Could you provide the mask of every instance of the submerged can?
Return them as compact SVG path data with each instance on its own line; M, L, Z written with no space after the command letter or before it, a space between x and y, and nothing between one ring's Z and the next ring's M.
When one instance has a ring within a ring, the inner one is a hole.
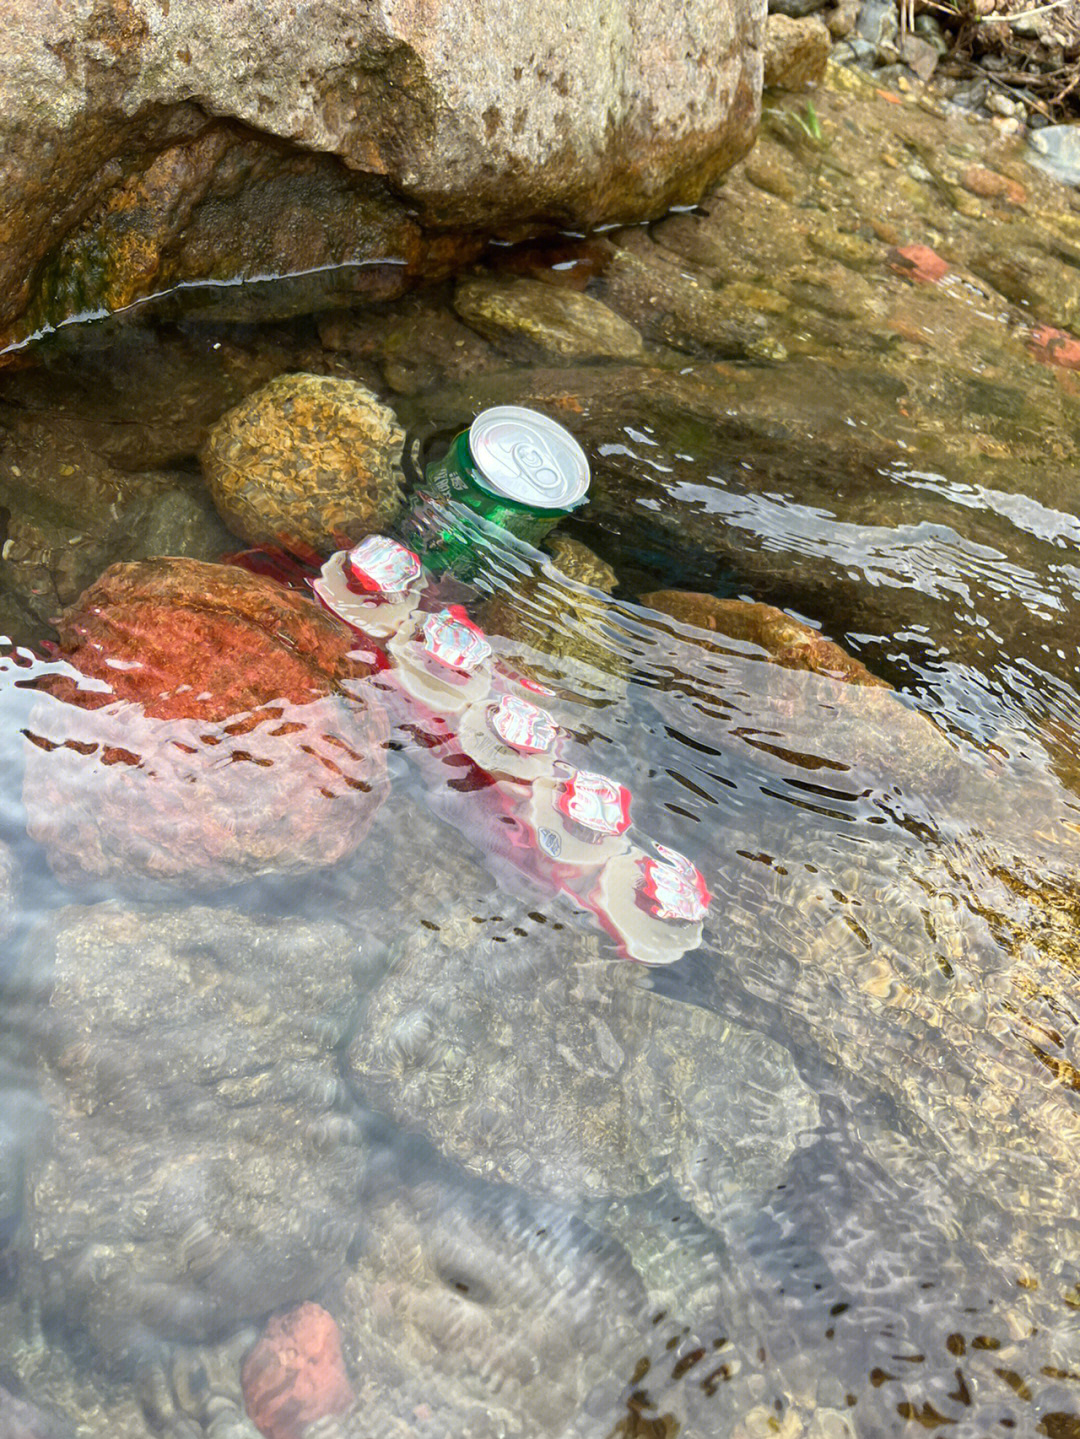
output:
M590 477L588 461L579 444L565 428L541 413L519 406L498 406L479 413L469 429L456 435L444 457L426 469L424 490L420 492L404 529L410 542L421 549L429 566L468 578L474 569L473 549L484 526L493 526L534 547L562 517L585 503ZM484 524L476 527L474 516Z
M614 938L624 957L653 965L671 964L702 943L704 920L711 898L702 875L688 859L658 842L653 846L661 859L652 857L636 847L608 862L600 872L595 888L586 901L605 930Z
M353 628L375 639L386 640L397 632L418 606L426 581L419 558L412 552L386 536L371 535L348 551L338 551L326 561L319 575L310 581L310 587L323 605Z

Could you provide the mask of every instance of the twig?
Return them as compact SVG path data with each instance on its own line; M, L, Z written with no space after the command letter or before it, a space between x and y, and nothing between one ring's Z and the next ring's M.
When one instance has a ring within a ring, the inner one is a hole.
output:
M1052 0L1048 4L1024 11L1012 13L1003 12L973 17L975 23L1011 23L1017 20L1029 18L1036 15L1061 8L1068 0Z

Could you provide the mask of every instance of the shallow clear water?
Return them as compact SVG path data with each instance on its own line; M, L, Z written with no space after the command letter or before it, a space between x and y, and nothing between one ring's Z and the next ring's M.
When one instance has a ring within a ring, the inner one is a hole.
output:
M495 658L547 684L573 760L631 788L635 831L690 856L714 896L701 945L668 969L627 965L584 913L523 876L494 841L478 796L424 747L411 716L396 712L388 744L389 792L365 841L336 865L312 874L150 896L107 881L87 889L58 882L27 830L22 774L58 662L9 644L0 671L0 833L19 865L4 960L8 1017L2 1043L0 1383L41 1405L81 1410L86 1434L210 1425L178 1377L202 1366L221 1396L236 1390L240 1360L268 1313L314 1298L336 1318L358 1404L341 1433L706 1435L1080 1434L1078 850L1080 827L1076 629L1080 527L1072 476L1045 474L1037 494L894 465L848 474L828 451L744 442L645 394L587 414L597 500L570 529L616 567L615 597L564 580L538 556L491 552L467 601L480 620L499 601ZM775 666L756 645L695 632L636 600L668 585L766 601L820 627L897 688L891 693ZM446 424L436 398L406 401L409 421ZM347 684L345 705L379 693L379 679Z

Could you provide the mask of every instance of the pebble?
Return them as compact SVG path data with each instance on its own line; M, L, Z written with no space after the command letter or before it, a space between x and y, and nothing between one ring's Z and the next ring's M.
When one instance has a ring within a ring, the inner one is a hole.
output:
M890 267L896 272L911 280L923 283L937 283L949 272L949 264L926 245L914 244L890 250L888 260Z
M1029 344L1034 358L1045 364L1069 370L1080 370L1080 340L1065 331L1048 326L1040 326L1031 333Z
M328 1415L339 1414L352 1407L355 1397L345 1369L339 1329L331 1314L312 1301L270 1320L242 1370L242 1383L248 1414L266 1439L301 1439L308 1425Z
M1009 205L1020 206L1026 203L1028 193L1020 183L984 166L972 165L964 173L960 181L964 189L974 195L984 198L1005 200Z
M1019 113L1023 114L1023 107L1018 105L1014 100L996 91L989 94L986 101L986 107L992 114L1006 118L1013 118Z

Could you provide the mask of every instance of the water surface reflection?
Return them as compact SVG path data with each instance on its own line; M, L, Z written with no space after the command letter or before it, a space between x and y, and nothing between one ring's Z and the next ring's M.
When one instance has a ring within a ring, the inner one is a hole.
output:
M700 947L668 969L629 965L573 899L553 897L460 817L478 799L408 714L368 737L385 758L390 787L365 836L301 879L258 864L149 895L128 863L99 867L88 889L71 863L52 875L26 827L36 805L102 819L91 790L65 798L52 748L25 741L65 714L56 687L69 665L8 648L0 677L6 1009L2 1042L0 1384L27 1403L85 1415L89 1432L248 1434L240 1372L269 1313L317 1302L340 1331L348 1408L320 1420L326 1434L832 1435L1078 1433L1080 1052L1077 1023L1077 707L1071 634L1078 522L1062 497L1028 496L893 468L861 492L781 451L726 467L683 416L606 426L593 520L580 529L616 566L615 599L522 554L492 555L472 599L500 663L543 684L575 759L630 786L636 831L694 859L714 896ZM770 600L822 625L902 689L864 687L774 663L762 645L695 630L633 598L687 577L698 549L711 555L708 588ZM124 721L136 810L166 770L171 799L237 763L213 727L235 723L233 710L184 721L137 707L118 679L107 707ZM338 674L331 701L336 735L362 705L390 703L369 663ZM280 692L273 738L299 733L310 705ZM245 761L281 780L282 754L272 743Z

